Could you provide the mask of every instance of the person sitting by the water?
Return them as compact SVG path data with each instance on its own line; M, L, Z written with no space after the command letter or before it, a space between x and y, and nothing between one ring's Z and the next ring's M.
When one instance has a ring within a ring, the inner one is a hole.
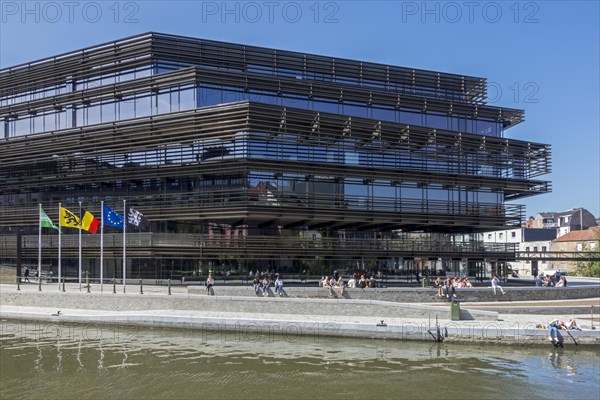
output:
M443 297L443 288L441 280L442 279L438 276L434 282L435 288L436 286L437 296L439 297Z
M468 278L465 278L463 286L466 288L473 288L473 286L469 280Z
M372 288L376 288L377 286L377 282L374 276L371 275L369 283L369 287Z
M563 347L563 342L564 340L558 329L568 330L568 328L563 321L559 320L560 319L556 319L549 322L548 326L549 338L552 343L555 347Z
M262 287L263 292L263 296L267 296L269 295L269 291L270 285L271 283L268 275L265 275L262 282L263 286Z
M253 287L255 291L255 294L259 295L259 291L262 295L262 285L260 279L257 277L256 276L253 280Z
M358 283L358 286L363 289L367 286L366 278L364 274L363 275L362 274Z
M327 289L330 297L333 297L333 286L332 281L335 282L335 281L332 276L331 280L329 277L330 276L325 276L323 280L322 281L322 286Z
M544 276L544 278L542 284L543 287L548 287L552 286L551 283L551 282L548 276Z
M278 275L275 282L275 293L279 295L279 296L283 296L283 282L282 278Z
M207 279L206 282L206 289L208 294L213 295L214 295L214 289L213 291L214 281L213 276L209 274Z
M567 328L570 330L577 330L581 331L581 328L578 327L575 319L569 319L569 320L567 323Z
M444 280L443 287L443 292L445 297L450 298L450 292L452 293L452 297L456 297L455 290L454 285L453 287L452 280L448 277Z
M340 275L338 279L336 284L339 288L340 290L340 294L344 296L346 284L344 283L343 276Z
M500 279L498 275L494 275L491 281L491 285L493 290L494 295L496 295L496 294L497 289L501 289L500 290L503 295L506 294L506 293L502 287L500 285Z
M567 286L567 282L565 276L561 276L557 283L556 283L555 287L565 287Z
M356 287L356 279L353 277L351 277L348 282L347 286L351 288L352 288Z
M333 288L337 286L337 281L335 277L336 276L332 276L330 279L329 284L329 286Z

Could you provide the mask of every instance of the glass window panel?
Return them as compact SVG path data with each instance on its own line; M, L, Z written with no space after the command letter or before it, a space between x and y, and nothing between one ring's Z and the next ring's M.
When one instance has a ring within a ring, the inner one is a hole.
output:
M102 122L112 122L116 120L115 109L115 103L110 102L112 103L106 103L102 105Z
M67 115L70 115L71 111L63 110L64 111L57 112L57 116L56 121L57 121L57 125L56 129L63 129L70 128L70 120Z
M395 188L390 186L382 186L374 185L373 188L373 195L376 197L388 198L393 199L395 198Z
M356 105L348 104L343 104L342 111L343 114L348 115L362 117L368 117L367 111L367 107L365 106Z
M222 97L221 90L213 87L200 87L199 90L199 107L203 107L215 105L222 103Z
M44 120L43 116L36 116L32 118L31 118L33 125L32 133L39 133L44 131Z
M271 96L264 92L253 92L248 94L247 99L251 101L268 103L273 104L273 96Z
M309 104L308 99L304 99L287 97L283 97L282 100L282 105L285 106L301 108L309 109Z
M135 113L136 117L143 117L151 115L152 110L151 103L151 97L146 96L148 97L143 97L135 99L136 105Z
M449 118L449 125L450 123L449 129L451 130L458 131L459 129L459 118L453 117L451 118Z
M448 124L447 117L445 116L433 114L427 114L426 117L426 126L436 128L442 129L446 129L448 128Z
M236 102L243 100L243 96L241 95L243 94L238 91L232 90L223 90L222 97L223 99L223 103Z
M152 72L150 68L148 68L141 70L137 70L135 73L135 77L136 79L139 78L150 76Z
M169 93L160 93L157 97L157 113L160 114L167 113L171 112L171 103L170 105L171 98L171 94Z
M396 119L396 111L392 109L382 109L384 108L373 107L372 110L372 118L380 120L391 121L395 121Z
M44 130L47 131L53 131L57 129L56 126L56 114L54 113L49 113L44 115Z
M124 98L123 99L123 100L119 102L119 119L122 119L120 120L135 118L135 99L132 97L126 98L128 97Z
M86 125L96 124L101 122L101 106L99 105L95 105L87 107L87 120Z
M417 199L422 199L423 197L422 188L412 187L408 187L402 186L401 191L402 198Z
M443 190L442 188L431 187L427 189L427 196L429 200L448 200L448 192L447 190Z
M170 102L171 112L179 111L180 109L180 95L179 91L174 91L170 93Z
M82 106L78 106L76 110L76 126L82 126L86 124L87 118L87 108L86 108Z
M477 131L476 133L483 135L490 135L494 136L497 134L496 129L496 123L491 121L478 120L477 123Z
M313 102L313 106L314 110L333 113L338 113L339 111L339 104L336 102L325 101L324 99L320 99L316 98Z
M400 122L402 123L418 125L423 125L422 118L422 114L418 113L405 111L401 111L400 114Z
M182 90L180 93L180 110L183 110L192 109L196 107L196 100L195 95L196 91L193 87L188 89Z
M122 82L134 79L135 77L134 73L130 70L131 71L124 71L123 73L119 74L118 78L119 82Z
M102 85L107 85L114 84L116 80L115 76L114 75L112 76L104 76L102 79Z

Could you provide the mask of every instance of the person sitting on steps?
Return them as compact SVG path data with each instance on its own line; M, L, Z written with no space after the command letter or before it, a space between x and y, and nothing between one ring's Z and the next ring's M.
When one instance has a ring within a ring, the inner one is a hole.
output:
M563 347L563 342L564 340L558 329L568 330L568 328L563 321L559 320L560 319L556 319L551 321L548 325L549 339L555 347Z

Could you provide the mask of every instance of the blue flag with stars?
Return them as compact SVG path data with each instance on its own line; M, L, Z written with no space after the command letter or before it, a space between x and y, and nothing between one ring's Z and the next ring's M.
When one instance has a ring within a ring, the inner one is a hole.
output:
M124 217L120 214L113 210L104 204L103 209L103 218L102 225L107 226L115 227L123 229Z

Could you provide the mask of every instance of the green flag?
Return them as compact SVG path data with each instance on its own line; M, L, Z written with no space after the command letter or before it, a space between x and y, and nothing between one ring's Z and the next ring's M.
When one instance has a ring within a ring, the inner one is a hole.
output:
M40 207L40 225L41 227L52 228L57 230L59 229L56 225L55 226L51 220L44 211Z

